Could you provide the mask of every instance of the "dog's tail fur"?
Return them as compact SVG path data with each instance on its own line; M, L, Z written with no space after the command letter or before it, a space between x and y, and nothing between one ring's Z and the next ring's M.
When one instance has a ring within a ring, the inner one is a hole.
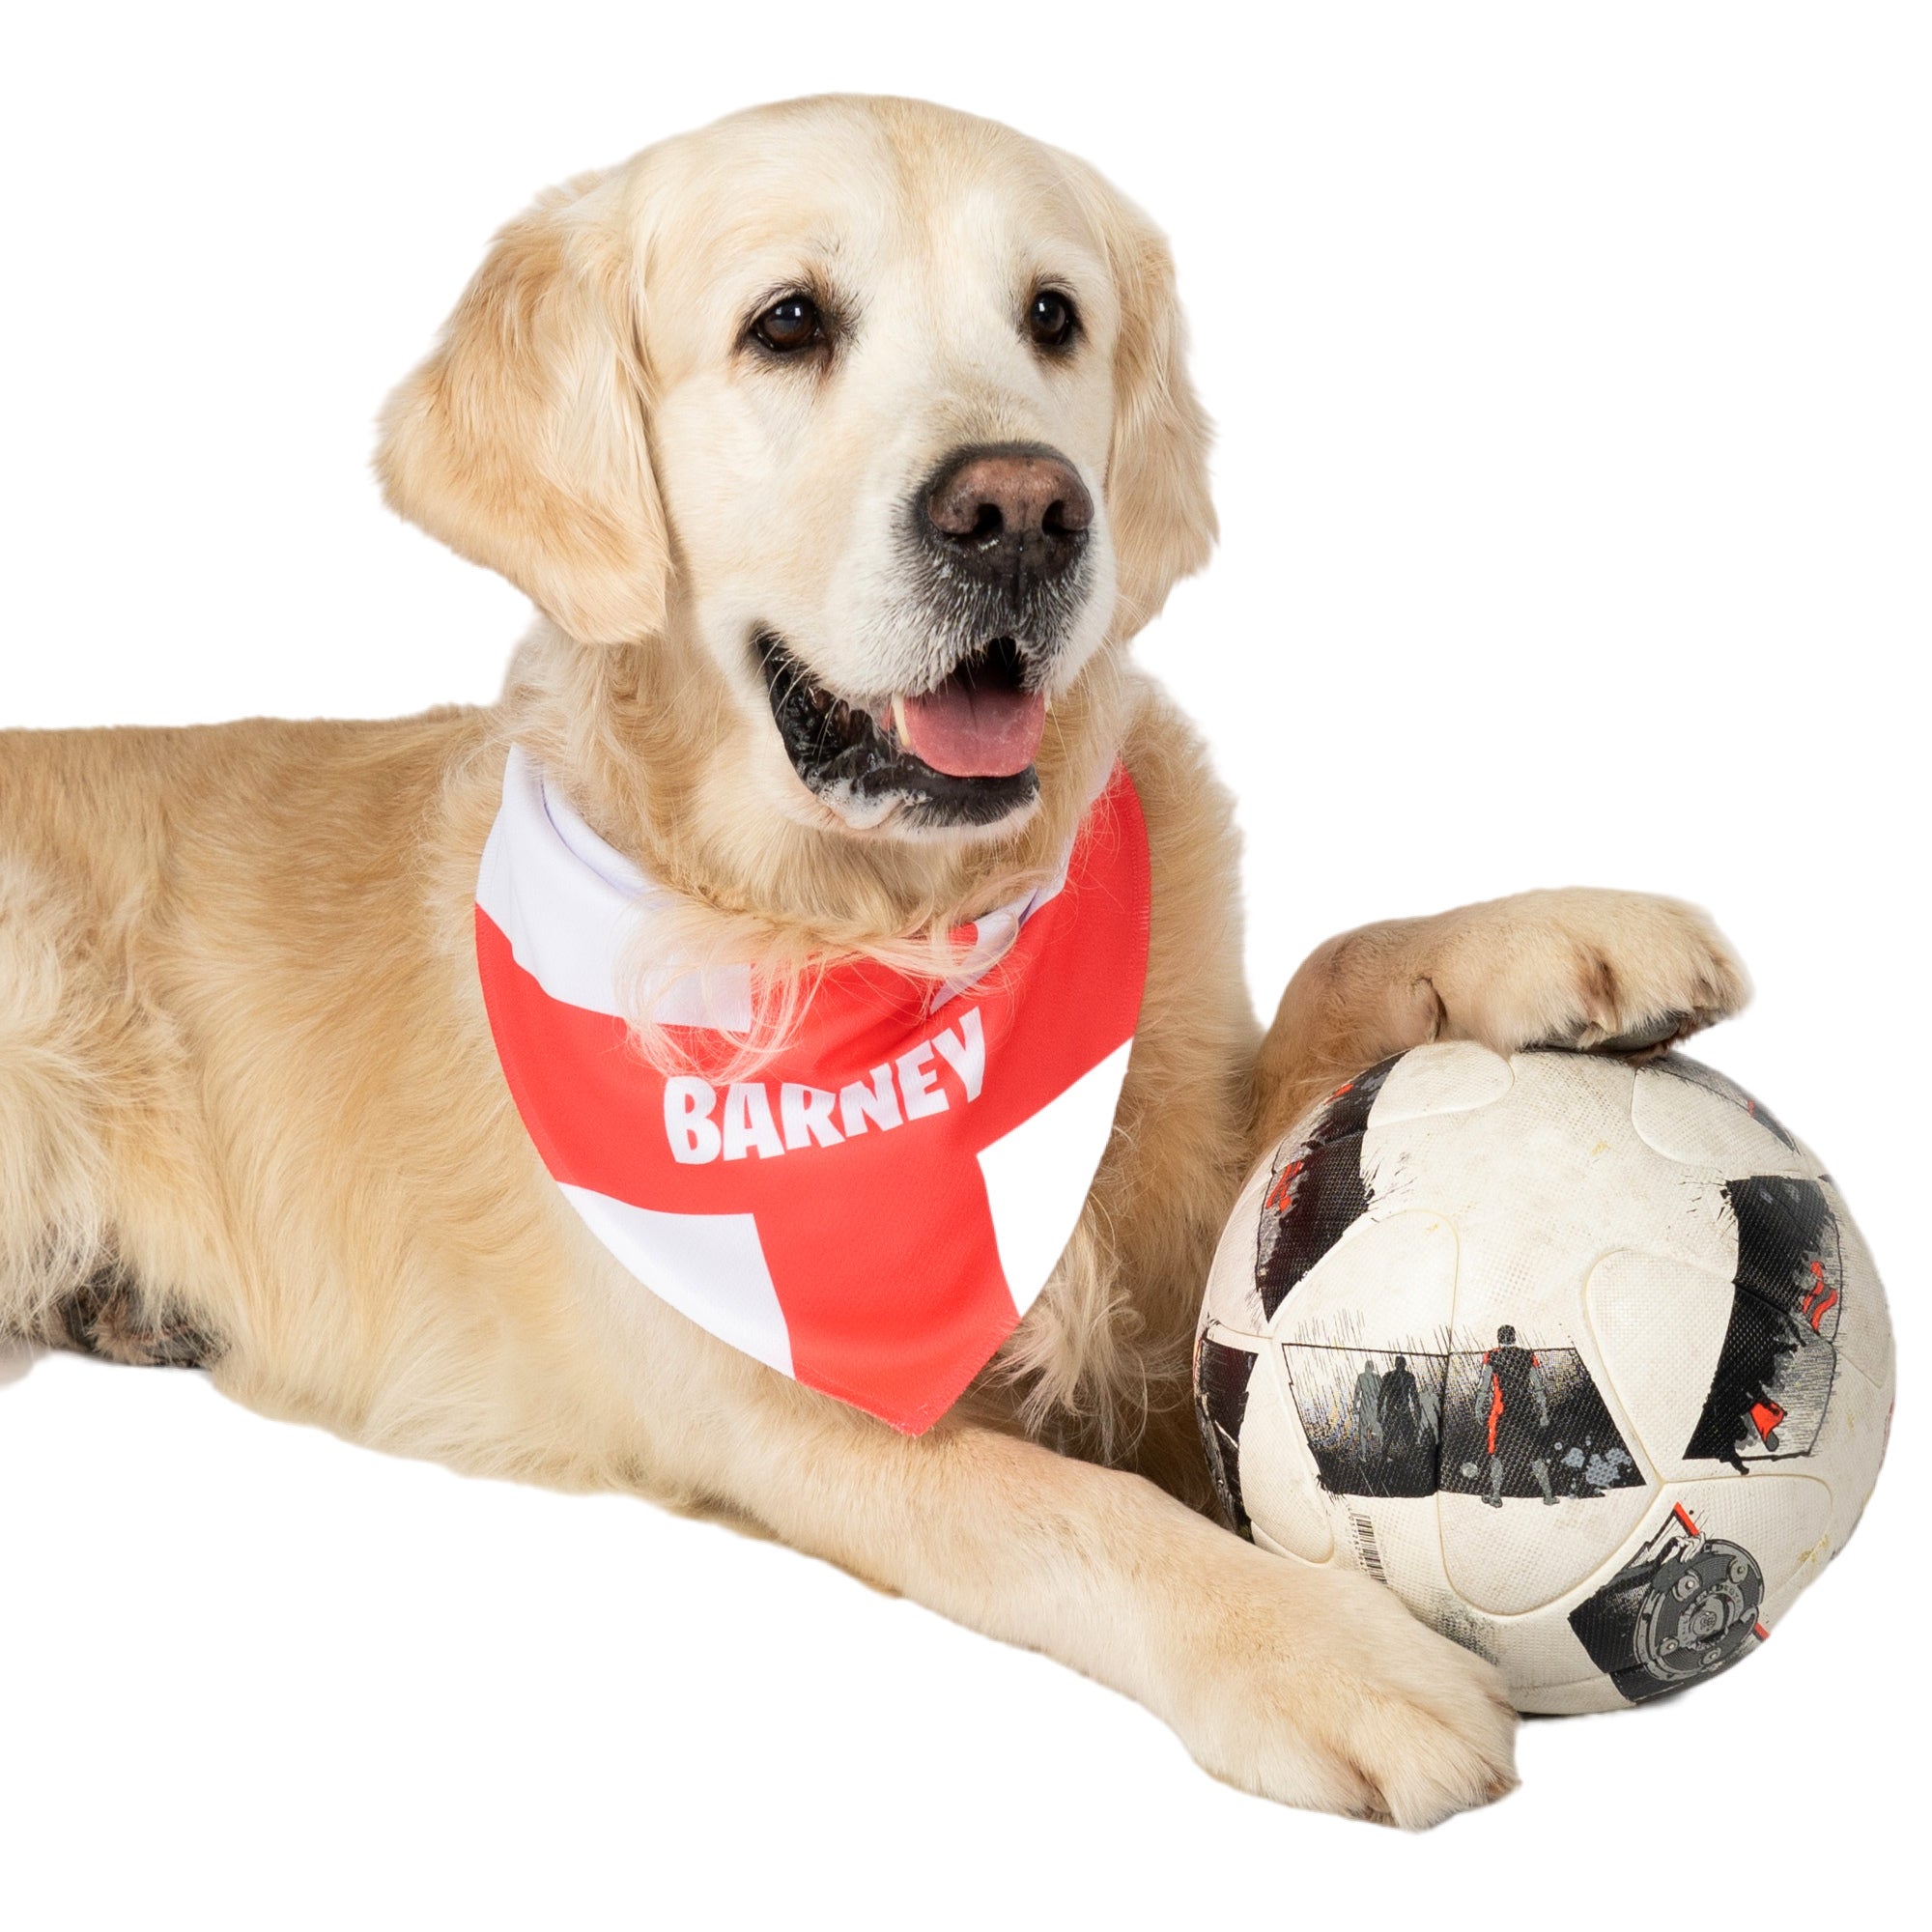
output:
M84 952L80 913L41 872L19 862L0 858L0 1329L48 1339L58 1305L109 1264L109 1236L105 1208L107 1164L102 1130L102 1069L87 1037L95 1002L73 997L72 982Z
M116 1255L108 1179L110 1105L116 1091L140 1088L142 1056L125 1001L116 999L80 907L38 867L0 856L0 1334L138 1365L204 1366L220 1354L220 1345L163 1298L149 1293Z

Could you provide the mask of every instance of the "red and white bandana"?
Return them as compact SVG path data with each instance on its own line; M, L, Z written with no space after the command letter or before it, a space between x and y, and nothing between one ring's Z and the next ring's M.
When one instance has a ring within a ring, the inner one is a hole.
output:
M631 1043L617 991L625 960L638 958L666 894L585 826L518 747L510 750L501 808L483 853L476 902L477 963L497 1049L519 1112L547 1168L598 1239L651 1292L741 1351L915 1435L938 1420L1005 1340L1044 1286L1073 1232L1111 1130L1142 999L1148 947L1149 856L1139 798L1120 770L1084 819L1061 881L975 923L969 971L941 987L864 961L838 964L822 979L790 1042L746 1079L721 1084L652 1068ZM753 1018L748 970L689 975L655 1009L659 1023L742 1037Z

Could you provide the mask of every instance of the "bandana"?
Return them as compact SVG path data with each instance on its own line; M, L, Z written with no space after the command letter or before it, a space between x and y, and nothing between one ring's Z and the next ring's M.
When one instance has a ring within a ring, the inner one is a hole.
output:
M482 856L475 919L480 980L497 1051L521 1118L549 1172L598 1240L650 1292L742 1352L915 1435L937 1421L1002 1344L1045 1285L1074 1230L1110 1134L1141 1003L1148 947L1149 855L1139 798L1120 770L1086 816L1057 880L956 934L966 964L943 985L861 960L829 968L782 1047L739 1080L658 1071L636 1050L619 994L627 963L650 955L650 925L672 899L578 817L519 747L506 762L502 804ZM675 981L652 1013L661 1025L742 1039L753 1019L749 968L696 971ZM716 1039L691 1039L694 1064L722 1064Z

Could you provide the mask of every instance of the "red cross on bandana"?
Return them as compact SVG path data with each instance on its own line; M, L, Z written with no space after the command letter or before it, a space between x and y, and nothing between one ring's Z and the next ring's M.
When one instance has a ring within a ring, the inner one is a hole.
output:
M970 983L941 987L862 961L826 974L788 1045L734 1082L663 1073L641 1059L621 1017L614 985L658 891L583 825L516 749L479 880L475 936L482 987L497 1052L518 1109L546 1167L599 1239L652 1292L747 1353L913 1434L937 1421L1000 1346L1044 1285L1073 1231L1109 1135L1146 979L1149 853L1137 793L1122 770L1083 820L1061 887L980 922L975 944L1005 949ZM749 984L711 974L659 1019L730 1033L750 1020Z

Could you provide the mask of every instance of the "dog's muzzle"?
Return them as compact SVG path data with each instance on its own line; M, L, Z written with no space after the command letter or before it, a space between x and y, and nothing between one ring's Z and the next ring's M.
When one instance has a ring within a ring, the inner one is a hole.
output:
M1038 793L1036 767L1056 663L1088 595L1094 500L1071 464L1050 448L1015 443L957 449L912 494L902 530L899 565L933 644L931 671L884 697L844 698L824 685L784 639L762 632L755 644L781 736L802 781L856 824L877 823L895 810L911 827L989 826L1031 805Z

